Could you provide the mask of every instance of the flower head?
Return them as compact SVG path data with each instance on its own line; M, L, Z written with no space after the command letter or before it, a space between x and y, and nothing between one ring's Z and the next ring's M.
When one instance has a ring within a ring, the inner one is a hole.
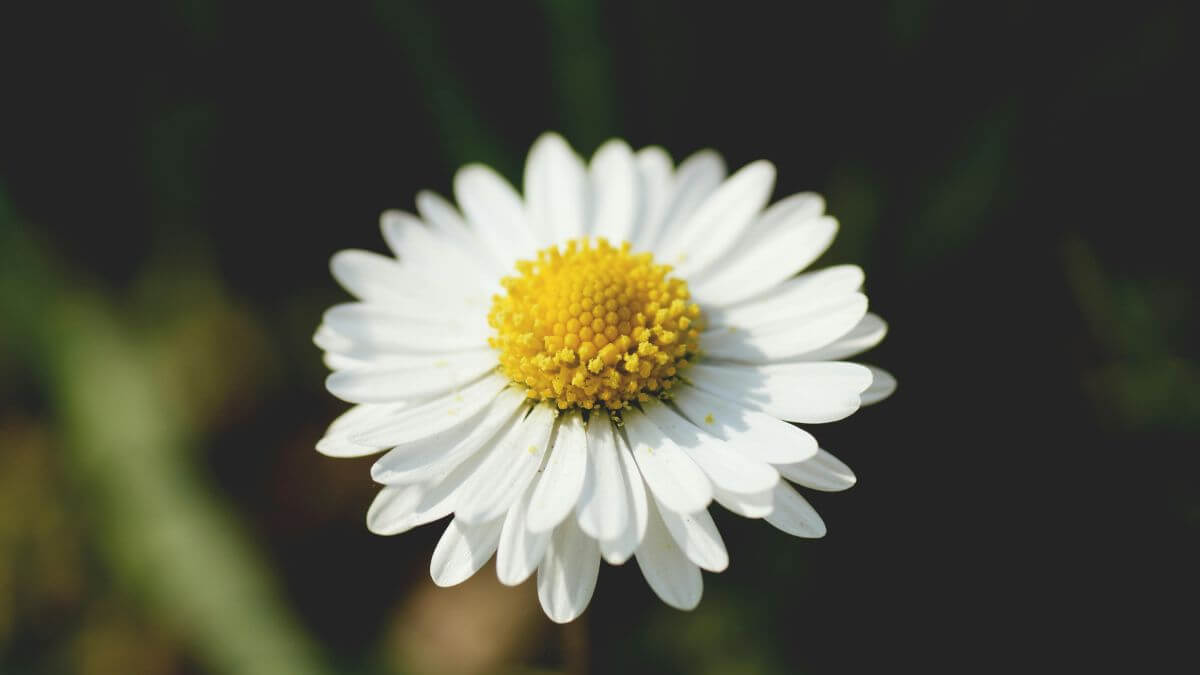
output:
M535 142L526 165L523 197L486 166L466 166L455 176L456 207L430 192L417 195L418 215L387 211L382 218L383 235L396 257L346 250L332 257L332 274L358 301L331 307L314 337L331 369L327 389L355 406L333 422L317 449L334 457L362 456L387 450L371 470L383 487L367 514L370 530L393 535L454 514L434 552L430 572L440 586L468 579L495 554L500 581L516 585L536 572L539 599L549 618L564 623L582 614L592 595L601 559L616 565L635 557L652 590L671 606L689 610L700 601L702 569L718 572L729 564L726 549L707 510L712 502L800 537L823 537L825 524L790 483L824 491L853 486L854 474L794 423L833 422L891 394L896 382L880 369L842 361L879 343L887 329L882 320L868 312L861 269L846 265L798 275L829 246L837 227L817 195L799 193L768 206L775 170L768 162L753 162L726 179L723 161L713 152L699 152L675 167L665 152L653 147L634 152L622 141L609 141L585 165L560 136L548 133Z

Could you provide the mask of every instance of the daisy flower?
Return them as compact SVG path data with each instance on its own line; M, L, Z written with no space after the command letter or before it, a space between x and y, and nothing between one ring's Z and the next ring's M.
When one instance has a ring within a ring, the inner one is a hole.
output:
M487 166L469 165L458 171L453 186L457 206L428 191L416 196L417 215L393 210L382 215L382 235L394 256L349 249L331 257L332 276L357 300L329 308L314 338L331 370L327 390L355 406L334 421L316 449L332 457L355 457L386 451L370 471L382 488L367 512L367 527L388 536L453 515L432 555L431 576L445 587L467 580L495 555L499 581L515 586L536 573L538 599L552 621L567 622L583 613L594 591L601 559L617 566L634 557L650 587L668 606L694 608L702 596L701 570L721 572L730 559L708 509L712 501L741 516L761 519L792 536L822 537L826 525L792 483L816 490L841 491L855 483L854 474L797 424L837 421L891 393L896 381L877 368L841 361L879 343L886 323L868 311L861 269L850 264L799 274L829 246L838 227L818 195L801 192L768 206L776 175L772 163L757 160L727 177L722 157L711 151L698 152L678 165L658 146L634 151L622 140L607 141L586 164L559 135L545 134L532 145L524 170L524 197Z

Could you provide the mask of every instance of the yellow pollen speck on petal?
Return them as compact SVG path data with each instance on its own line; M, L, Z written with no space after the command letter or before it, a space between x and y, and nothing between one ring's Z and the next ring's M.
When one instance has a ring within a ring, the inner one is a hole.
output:
M705 416L704 421L708 424L714 424L714 416L710 413Z
M516 274L501 280L506 293L494 296L488 320L494 332L488 343L499 352L500 370L525 390L528 398L553 402L559 410L571 407L617 410L661 394L672 386L677 373L697 351L703 319L698 306L691 302L686 282L670 276L671 267L655 263L650 253L633 254L629 243L615 247L602 238L584 239L538 251L536 259L517 262Z
M529 445L527 451L532 455L537 455L538 453L538 448L534 445Z

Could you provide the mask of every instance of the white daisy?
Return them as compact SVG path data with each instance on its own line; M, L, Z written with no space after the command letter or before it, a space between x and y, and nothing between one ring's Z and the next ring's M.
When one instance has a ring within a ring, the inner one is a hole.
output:
M366 514L369 529L380 534L396 534L454 514L432 556L431 577L443 587L467 580L496 553L499 580L514 586L537 572L538 597L548 617L562 623L580 616L592 596L601 559L618 566L634 556L652 590L670 606L690 610L701 600L701 569L719 573L729 564L725 546L707 510L712 500L747 518L761 518L792 536L822 537L826 525L791 483L818 490L844 490L856 482L853 473L796 424L838 420L892 393L896 381L881 370L840 360L875 346L887 332L885 322L868 312L861 269L849 264L797 275L829 246L838 227L819 196L802 192L767 206L776 175L772 163L756 161L728 177L720 155L703 150L676 166L658 146L635 152L621 140L608 141L585 163L559 135L547 134L535 141L525 166L524 198L487 166L466 165L453 180L458 208L429 191L417 195L418 216L392 210L382 215L382 233L395 258L353 249L332 256L332 274L358 300L328 309L314 338L332 371L326 388L355 406L335 421L316 448L328 456L349 457L388 451L372 466L372 477L384 486Z

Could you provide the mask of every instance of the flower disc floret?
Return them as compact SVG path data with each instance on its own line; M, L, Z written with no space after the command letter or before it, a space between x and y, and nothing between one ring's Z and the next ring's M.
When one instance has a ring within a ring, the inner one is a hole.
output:
M616 248L603 239L584 239L541 250L536 259L517 262L517 274L501 280L507 294L495 296L488 320L495 333L488 341L499 352L500 370L517 383L526 386L528 398L553 402L559 409L604 407L615 412L635 401L645 401L670 388L679 371L697 351L702 318L699 307L691 301L686 281L669 276L670 266L655 264L650 253L632 253L627 242Z

